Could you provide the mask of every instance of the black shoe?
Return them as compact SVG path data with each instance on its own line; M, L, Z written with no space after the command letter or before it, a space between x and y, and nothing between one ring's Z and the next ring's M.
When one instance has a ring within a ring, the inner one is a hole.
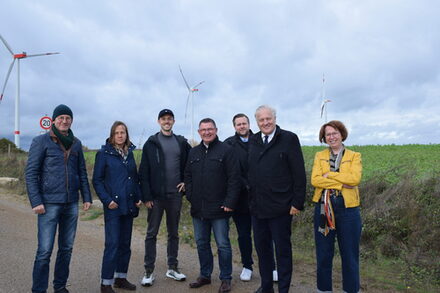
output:
M194 282L189 284L189 287L192 288L197 288L201 287L205 285L211 284L211 280L206 278L200 277Z
M274 289L272 288L271 290L267 291L263 291L262 287L260 287L254 292L257 293L274 293Z
M111 285L105 285L101 284L101 287L100 292L103 293L116 293L113 289Z
M220 287L218 291L220 293L230 292L231 290L231 280L222 280L221 286Z
M131 283L125 278L115 278L114 287L117 288L125 289L131 291L137 290L136 289L136 285L135 285Z
M64 287L59 289L54 290L54 293L69 293L69 291Z

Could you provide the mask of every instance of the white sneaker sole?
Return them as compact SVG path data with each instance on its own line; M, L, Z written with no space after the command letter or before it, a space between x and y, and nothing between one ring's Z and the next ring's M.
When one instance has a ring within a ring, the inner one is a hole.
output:
M141 280L141 285L145 287L149 287L152 286L155 279L154 277L150 280L152 281L144 281L144 279Z
M178 278L172 275L167 272L166 274L166 278L167 277L177 281L184 281L186 280L186 276L182 278Z

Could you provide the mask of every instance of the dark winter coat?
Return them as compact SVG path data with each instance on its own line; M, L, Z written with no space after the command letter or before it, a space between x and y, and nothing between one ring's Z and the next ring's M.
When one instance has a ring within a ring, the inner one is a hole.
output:
M235 155L238 160L240 168L241 178L241 186L239 198L236 209L233 213L245 214L249 214L249 203L248 194L249 186L247 177L248 169L248 154L249 142L243 142L237 133L233 136L227 138L224 142L232 147L234 151ZM250 132L250 138L254 133Z
M303 209L305 197L306 185L306 179L303 156L298 138L294 133L282 129L276 125L276 131L273 138L268 145L264 145L261 136L261 132L256 133L250 140L249 151L249 171L248 175L250 186L250 209L252 214L258 218L273 218L289 213L292 206L299 210Z
M139 175L141 184L142 196L142 201L144 202L162 199L166 199L166 182L165 165L164 154L158 138L159 132L154 135L150 136L143 147L142 157L139 169ZM191 147L183 136L173 134L177 140L180 148L180 166L181 182L184 182L184 173L189 151Z
M125 162L122 157L108 141L96 154L92 183L97 194L103 204L105 217L113 217L130 214L135 218L139 211L135 204L140 200L140 188L136 165L133 154L135 146L131 145L128 150L127 160ZM118 208L109 210L108 206L112 200L118 204Z
M240 174L238 162L231 147L216 138L207 149L203 142L191 149L185 171L185 180L186 194L187 198L191 204L191 213L192 217L211 219L230 217L230 213L226 212L221 208L222 206L235 209L240 190Z
M79 201L79 189L84 202L92 202L85 162L81 141L75 137L72 146L66 151L52 131L45 134L35 137L32 142L30 149L25 173L28 195L32 208L42 204L51 203L70 203Z

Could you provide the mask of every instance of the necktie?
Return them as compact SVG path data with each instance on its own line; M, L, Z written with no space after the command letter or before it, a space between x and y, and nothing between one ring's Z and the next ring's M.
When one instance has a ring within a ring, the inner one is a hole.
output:
M265 135L264 138L264 143L263 141L264 145L266 145L268 144L268 135Z

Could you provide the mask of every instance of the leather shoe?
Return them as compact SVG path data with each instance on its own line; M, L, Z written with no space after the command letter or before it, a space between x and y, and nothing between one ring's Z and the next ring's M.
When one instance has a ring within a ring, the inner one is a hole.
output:
M199 276L195 282L189 284L189 287L192 288L197 288L201 287L205 285L211 284L211 280L206 278L200 277Z
M271 290L267 291L263 291L262 287L260 287L254 292L257 293L274 293L274 289L272 288Z
M230 292L231 290L231 281L229 280L222 280L221 286L220 287L218 291L220 293Z
M135 285L131 283L125 278L115 278L114 285L115 288L119 288L127 290L132 291L136 290L136 285Z
M101 288L100 292L103 293L116 293L113 289L111 285L102 285L101 283Z

